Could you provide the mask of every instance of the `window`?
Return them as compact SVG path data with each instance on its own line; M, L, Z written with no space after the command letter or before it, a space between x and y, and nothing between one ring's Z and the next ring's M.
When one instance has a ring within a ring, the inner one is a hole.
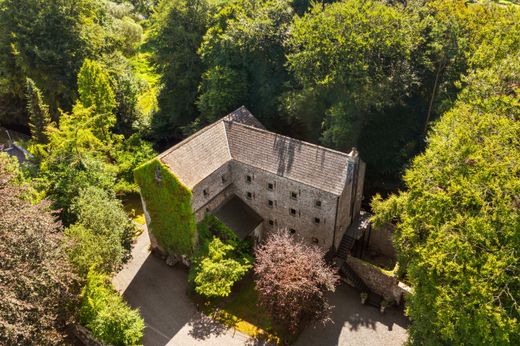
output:
M251 192L247 192L246 194L246 198L249 200L251 200L253 196Z
M295 234L296 232L296 230L292 228L289 229L290 234Z
M272 183L268 183L267 185L267 189L271 191L275 190L274 189L274 184Z
M321 200L315 200L315 207L317 208L321 208L322 204Z
M204 197L208 197L209 195L209 189L207 188L203 190L203 193Z
M291 192L291 199L292 199L296 200L298 196L299 195L295 192Z
M274 201L272 200L268 200L268 207L273 208L274 206Z
M222 175L221 178L221 180L223 184L226 183L227 183L227 177L224 175Z
M251 183L252 181L252 176L250 175L246 175L246 181L247 183Z
M312 240L313 243L315 244L319 244L319 240L318 239L313 237Z
M290 215L295 216L296 216L296 210L292 208L290 208L289 212L290 210Z
M314 219L314 223L316 224L320 224L321 221L320 218L316 217Z
M205 209L206 213L209 213L211 211L209 210L211 209L207 208Z
M274 220L269 220L268 222L271 227L273 227L275 223Z

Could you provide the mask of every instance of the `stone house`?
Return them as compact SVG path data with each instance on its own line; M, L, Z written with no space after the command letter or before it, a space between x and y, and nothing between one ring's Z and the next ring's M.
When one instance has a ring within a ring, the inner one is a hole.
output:
M260 241L271 229L284 228L311 243L317 244L327 251L336 251L346 230L360 212L365 171L366 166L354 149L348 154L267 131L264 127L244 106L203 129L159 155L159 160L168 167L179 180L192 191L192 209L198 223L206 213L212 213L242 237L251 236Z

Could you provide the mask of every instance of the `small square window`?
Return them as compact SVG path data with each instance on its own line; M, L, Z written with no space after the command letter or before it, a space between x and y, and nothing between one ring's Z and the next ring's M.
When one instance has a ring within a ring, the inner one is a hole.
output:
M207 188L203 190L203 193L204 197L208 197L209 195L209 188L208 190Z
M227 177L224 175L222 175L221 178L222 183L227 183Z
M314 223L316 224L320 224L321 221L320 218L316 217L314 219Z
M269 220L268 222L271 227L273 227L275 223L274 224L274 220Z
M249 175L246 176L246 181L247 183L251 183L252 181L252 177Z
M267 189L272 191L273 189L274 191L274 184L272 183L268 183L267 185Z
M272 200L268 200L268 206L271 208L275 207L274 206L274 201Z
M297 199L298 195L296 192L291 192L291 198L295 200Z
M323 203L319 200L315 200L315 207L320 208L321 208L322 204Z
M296 216L296 210L292 208L290 208L290 215L295 216Z
M292 228L289 229L290 234L295 234L296 232L296 230Z
M250 200L251 200L253 196L251 192L247 192L246 194L246 198Z
M319 244L319 240L318 239L313 237L312 240L313 243L315 244Z

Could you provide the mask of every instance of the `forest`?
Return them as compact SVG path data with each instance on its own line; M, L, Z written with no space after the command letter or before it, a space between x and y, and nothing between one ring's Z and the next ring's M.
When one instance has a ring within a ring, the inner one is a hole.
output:
M23 144L33 156L29 165L20 165L0 153L0 288L0 318L0 344L59 344L68 338L64 327L76 319L104 341L114 344L137 344L142 336L143 320L107 284L111 275L128 259L135 227L128 219L121 202L126 195L138 192L133 170L167 148L241 106L246 106L269 130L345 152L356 146L367 165L364 206L374 211L374 224L393 222L400 270L415 289L407 307L411 344L520 344L520 6L518 1L412 0L21 0L0 0L0 126L31 136ZM19 273L32 272L30 279L22 279Z

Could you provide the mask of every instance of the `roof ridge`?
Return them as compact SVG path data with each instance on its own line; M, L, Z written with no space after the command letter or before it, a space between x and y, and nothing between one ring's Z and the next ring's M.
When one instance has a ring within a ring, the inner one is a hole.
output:
M264 129L238 122L222 118L221 121L235 125L239 125L258 132L261 132L275 135L276 136L286 138L300 143L308 146L313 147L344 156L353 159L353 157L347 153L329 148L324 146L319 145L287 136L274 132ZM226 130L226 137L227 135L227 128ZM229 138L228 141L229 143Z

